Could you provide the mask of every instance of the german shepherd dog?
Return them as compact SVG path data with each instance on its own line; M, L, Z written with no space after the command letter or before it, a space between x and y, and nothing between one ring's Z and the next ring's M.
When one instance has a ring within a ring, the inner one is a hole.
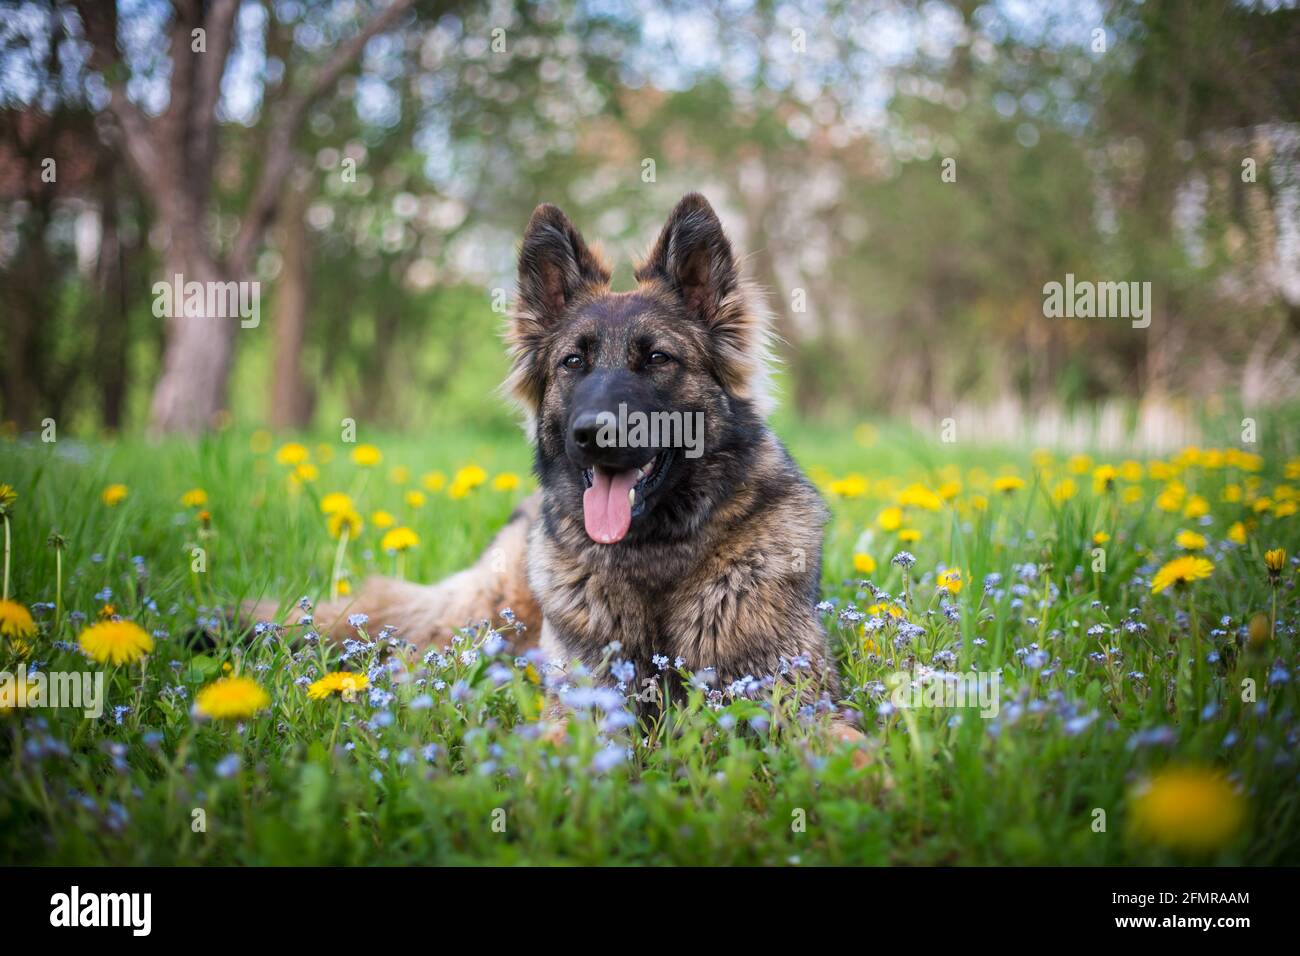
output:
M546 659L597 666L607 645L616 640L640 678L657 673L651 657L680 658L690 672L713 668L719 687L741 678L790 673L792 663L812 679L804 696L822 700L837 693L836 673L817 610L825 504L764 421L769 407L769 318L739 271L735 254L713 209L703 196L691 193L679 201L636 275L633 291L611 292L609 268L559 208L539 205L527 225L518 258L518 297L507 334L513 366L505 386L525 412L541 490L521 505L474 566L431 586L371 578L347 605L317 607L316 625L337 635L347 634L346 617L359 612L419 646L445 641L470 622L494 618L507 605L526 627L514 648L521 651L538 639ZM611 425L620 414L626 421L704 422L702 442L685 449L665 427L638 443ZM832 729L840 739L860 736L841 720Z

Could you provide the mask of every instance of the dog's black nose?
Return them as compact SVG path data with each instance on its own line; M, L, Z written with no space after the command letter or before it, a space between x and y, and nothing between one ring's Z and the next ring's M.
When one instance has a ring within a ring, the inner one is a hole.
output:
M599 414L595 412L584 412L575 417L571 425L572 438L576 446L585 451L591 451L595 449L597 444L597 436L601 425Z

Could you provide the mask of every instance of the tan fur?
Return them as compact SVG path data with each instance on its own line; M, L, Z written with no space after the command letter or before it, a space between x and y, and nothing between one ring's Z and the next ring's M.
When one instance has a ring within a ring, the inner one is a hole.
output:
M347 622L350 615L365 614L368 618L367 630L372 634L387 625L397 628L397 636L420 647L445 645L456 630L486 619L499 623L501 611L509 608L524 626L511 645L518 651L536 645L541 635L541 612L526 582L525 571L528 528L538 512L538 495L527 498L473 566L429 586L386 577L368 578L355 596L320 604L313 609L313 626L318 632L337 641L355 635ZM301 622L304 613L296 606L282 615L278 604L257 601L244 607L244 619L293 625Z

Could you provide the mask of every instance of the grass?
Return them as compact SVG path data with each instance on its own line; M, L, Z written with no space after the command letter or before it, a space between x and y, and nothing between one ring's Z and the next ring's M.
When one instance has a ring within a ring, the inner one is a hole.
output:
M872 757L865 768L826 742L815 714L792 712L781 684L736 695L697 690L688 704L628 736L619 709L591 694L559 747L537 735L543 664L494 650L510 632L477 628L428 665L361 627L349 650L303 642L301 632L219 633L215 646L190 646L188 636L239 598L327 597L338 566L354 585L367 573L394 573L398 558L382 552L371 512L383 507L421 539L401 560L405 577L430 581L471 561L529 487L527 448L516 434L482 433L375 439L384 462L367 470L349 461L350 445L302 439L319 475L292 483L267 434L232 431L187 444L0 442L0 482L13 485L11 596L34 608L39 634L0 645L0 670L104 671L108 706L97 721L68 709L0 709L0 862L91 864L675 863L680 864L941 864L1300 863L1297 774L1296 565L1289 557L1274 586L1264 566L1265 549L1300 550L1300 465L1286 448L1187 454L1122 470L1110 490L1094 489L1095 462L928 441L886 425L857 431L787 428L795 454L832 502L823 572L827 627L845 679L842 706L861 714ZM1000 712L890 706L893 673L928 669L999 674ZM155 651L134 664L88 664L75 641L106 608L155 635ZM197 692L226 672L250 675L270 694L270 709L242 722L198 720L190 712ZM1204 534L1210 577L1152 594L1152 574L1177 554L1180 529ZM483 466L489 480L454 499L443 485L418 509L404 499L435 468L449 480L468 461ZM318 506L334 490L350 494L366 526L341 552ZM340 667L370 672L374 694L312 700L304 684ZM207 523L179 500L191 488L206 492ZM999 493L992 480L1013 469L1025 487ZM125 484L127 497L111 507L100 496L110 484ZM490 486L502 471L524 477L515 491ZM956 594L936 586L948 567L961 572ZM901 549L916 555L909 571L890 561ZM56 529L67 543L60 554L46 542ZM389 480L397 465L411 470L405 485ZM1229 539L1240 520L1245 543ZM1295 436L1294 420L1273 430Z

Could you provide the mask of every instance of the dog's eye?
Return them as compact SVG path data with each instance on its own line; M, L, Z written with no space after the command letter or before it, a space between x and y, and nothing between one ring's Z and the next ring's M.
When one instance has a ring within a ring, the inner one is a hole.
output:
M671 361L671 357L665 353L660 351L656 351L651 353L647 360L647 364L653 366L660 366L666 364Z
M571 354L563 359L563 366L570 369L582 369L585 363L582 356L578 354Z

